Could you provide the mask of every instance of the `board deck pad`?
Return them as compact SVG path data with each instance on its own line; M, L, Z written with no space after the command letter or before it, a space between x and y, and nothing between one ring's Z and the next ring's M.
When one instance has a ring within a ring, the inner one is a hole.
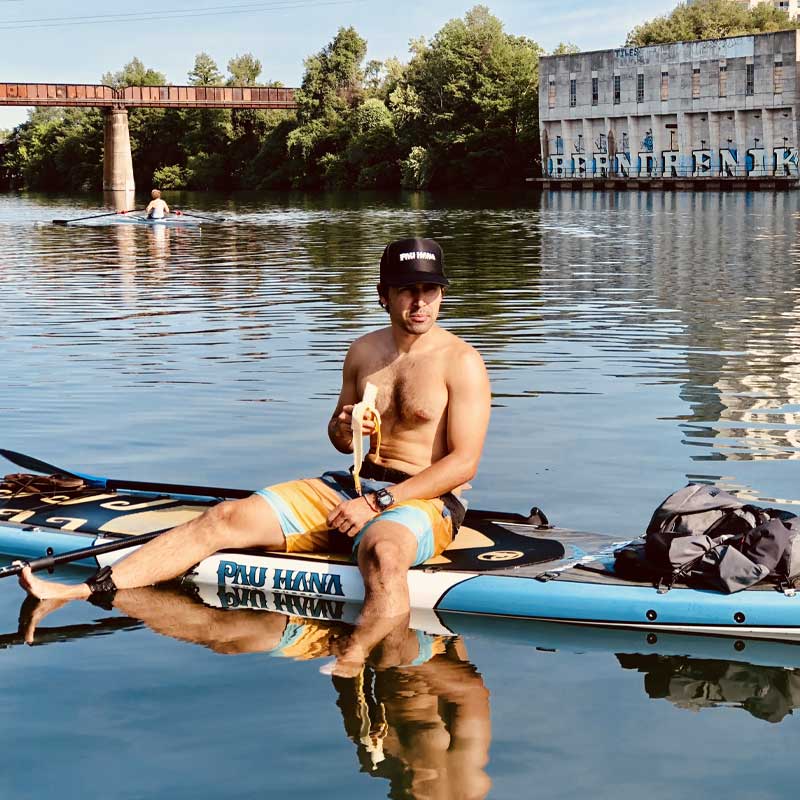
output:
M0 521L17 523L33 529L37 527L95 535L130 536L164 531L195 518L219 501L152 494L129 493L91 488L51 491L17 491L3 483L0 487ZM513 568L554 561L564 556L565 550L559 541L542 537L540 529L530 528L539 535L529 536L516 532L496 521L468 513L465 522L449 547L440 555L429 560L416 568L429 570L488 571ZM352 561L348 554L302 554L319 560Z

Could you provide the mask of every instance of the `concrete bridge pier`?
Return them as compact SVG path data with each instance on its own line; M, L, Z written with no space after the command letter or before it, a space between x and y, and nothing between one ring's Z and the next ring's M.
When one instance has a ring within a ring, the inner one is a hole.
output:
M109 108L104 110L104 153L103 186L104 191L114 191L133 192L135 188L133 172L127 109L123 108Z

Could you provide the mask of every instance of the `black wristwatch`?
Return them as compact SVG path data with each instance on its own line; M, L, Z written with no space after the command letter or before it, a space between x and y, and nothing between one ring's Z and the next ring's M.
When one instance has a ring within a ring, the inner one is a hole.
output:
M375 501L378 507L378 511L381 512L385 511L395 503L395 499L391 493L387 488L380 488L374 495Z

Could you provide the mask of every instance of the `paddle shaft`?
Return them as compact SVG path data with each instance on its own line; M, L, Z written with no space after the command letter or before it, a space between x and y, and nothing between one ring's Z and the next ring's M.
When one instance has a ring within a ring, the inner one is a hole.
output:
M60 467L22 453L0 448L0 455L12 463L25 469L44 474L52 474L59 473L81 478L90 485L100 488L158 493L187 495L195 497L234 498L244 498L253 493L248 490L190 485L150 482L128 481L89 475Z
M221 216L213 216L201 215L188 212L184 211L180 209L172 209L175 214L218 222L226 221L226 218Z
M137 213L144 210L142 208L129 211L117 211L71 219L67 220L56 219L51 221L53 224L60 225L67 225L73 222L118 215L118 214Z
M26 565L34 572L52 569L56 566L100 555L125 549L143 544L160 535L164 531L158 531L131 537L127 537L103 544L47 556L27 561L21 561L0 569L0 579L19 574Z
M44 474L60 473L84 479L92 486L113 490L120 490L181 495L200 497L240 499L252 495L251 490L151 482L128 481L88 475L63 468L21 453L0 448L0 455L20 467ZM545 528L550 527L546 516L537 507L533 507L528 517L511 512L498 512L486 510L468 509L465 521L472 519L486 519L527 524Z

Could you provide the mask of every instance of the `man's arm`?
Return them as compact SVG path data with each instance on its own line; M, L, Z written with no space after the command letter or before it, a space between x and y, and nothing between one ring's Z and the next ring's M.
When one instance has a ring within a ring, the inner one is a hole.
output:
M350 347L345 359L342 372L342 384L337 405L328 424L328 435L332 444L339 452L347 454L353 452L352 419L352 409L354 404L358 402L356 358L354 352L355 344Z
M479 354L470 346L451 362L447 382L449 394L447 416L448 453L445 457L408 479L392 487L391 491L397 503L412 499L432 499L453 490L472 479L476 473L489 423L491 400L491 390L485 366Z

